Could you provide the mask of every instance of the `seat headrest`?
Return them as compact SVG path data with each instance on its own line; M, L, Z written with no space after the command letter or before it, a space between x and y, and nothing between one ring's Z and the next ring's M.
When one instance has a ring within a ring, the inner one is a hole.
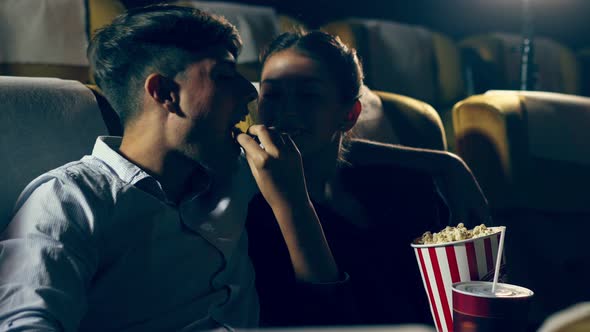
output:
M0 1L0 55L0 75L39 77L57 77L88 82L90 78L86 51L89 41L89 35L102 26L108 23L117 15L124 11L124 7L119 0L72 0L46 1L40 2L36 0L12 0L10 1Z
M83 155L91 153L96 136L108 134L95 98L92 92L80 82L50 78L7 77L0 76L0 136L0 153L2 154L3 166L2 178L0 182L0 226L8 219L12 212L13 205L22 189L34 178L49 170L71 161L80 159Z
M0 1L0 22L2 22L2 29L0 29L0 45L3 45L0 54L0 63L33 63L87 66L86 49L88 42L86 29L87 28L85 1L45 1L41 6L38 0L20 0L18 1Z
M534 91L518 91L490 90L484 95L491 96L512 95L518 97L519 109L525 123L526 133L528 144L528 151L531 156L552 160L569 162L590 165L590 154L585 152L590 151L590 102L590 98L557 93Z
M590 184L590 158L587 153L590 149L590 98L546 92L522 91L490 91L485 94L472 96L456 104L453 110L453 121L457 143L458 154L466 161L473 171L493 206L499 208L530 208L553 211L588 211L588 205L584 194Z
M534 63L537 69L537 81L534 90L557 92L571 94L579 94L581 87L580 66L572 50L551 39L543 37L534 37ZM495 64L498 70L494 74L499 75L498 79L500 86L490 87L497 89L518 89L520 82L520 70L521 58L522 36L514 34L498 33L470 37L461 42L461 47L474 49L484 61Z
M580 302L552 314L544 321L538 332L578 332L590 330L590 301Z
M357 122L351 131L352 137L384 143L439 150L446 150L445 132L440 117L434 108L425 102L406 96L380 91L372 91L363 85L360 101L362 106L362 112Z
M437 32L433 32L433 39L435 55L437 66L438 82L438 96L437 105L441 105L448 107L465 97L466 93L466 88L463 74L462 73L462 58L459 48L455 42L447 36Z
M372 89L393 92L422 100L428 103L437 103L436 63L434 52L433 37L430 31L421 27L403 24L389 21L361 19L350 19L342 21L333 22L322 27L323 30L338 36L347 44L355 48L363 59L363 64L366 78L365 83Z
M360 100L362 107L361 113L356 123L351 132L354 137L385 143L396 144L401 144L401 141L394 131L392 126L385 113L384 107L381 98L370 90L365 86L363 86Z
M224 17L230 22L235 25L241 36L243 43L243 47L238 58L238 64L253 62L258 62L258 55L279 33L279 18L272 7L248 5L235 3L204 1L196 1L185 0L174 2L175 5L187 6L205 10Z

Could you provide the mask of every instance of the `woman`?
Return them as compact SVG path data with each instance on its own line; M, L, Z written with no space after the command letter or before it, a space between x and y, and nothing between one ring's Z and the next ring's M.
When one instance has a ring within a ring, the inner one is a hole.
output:
M267 127L289 134L301 152L307 187L322 224L323 231L339 269L346 272L351 278L334 285L334 290L313 298L303 298L298 288L299 283L294 273L284 239L288 230L281 229L274 220L272 212L261 196L252 201L247 224L251 256L256 272L261 308L262 325L279 325L431 323L429 308L414 254L409 244L426 230L437 230L448 223L448 211L435 186L433 176L438 170L459 162L448 154L358 141L349 144L350 154L345 154L346 136L355 124L362 110L359 99L363 80L362 68L354 50L348 48L337 38L322 32L314 31L307 33L287 33L278 37L261 56L263 66L260 85L258 119ZM351 300L358 315L341 316L341 312L350 313Z

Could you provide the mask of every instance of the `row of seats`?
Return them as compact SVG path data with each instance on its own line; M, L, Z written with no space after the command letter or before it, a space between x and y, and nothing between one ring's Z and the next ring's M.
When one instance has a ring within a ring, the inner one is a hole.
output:
M456 140L456 151L472 170L489 202L495 223L507 226L506 249L510 282L527 286L535 291L531 317L538 322L546 318L549 314L575 303L590 300L590 290L586 285L590 277L590 252L585 247L590 228L590 206L588 202L590 183L590 98L546 92L504 91L489 91L484 94L471 96L455 105L452 113Z
M125 5L119 0L80 0L44 1L40 4L38 0L0 1L0 45L8 45L0 49L0 75L44 77L55 77L78 80L84 83L92 83L85 51L89 40L97 30L125 11ZM260 69L257 56L267 44L280 33L301 25L298 21L293 18L279 14L271 7L209 1L166 1L171 4L203 9L224 16L237 27L245 43L238 60L238 68L249 80L258 80Z
M481 93L491 89L520 89L520 73L522 36L516 34L494 33L467 38L461 41L459 45L467 58L467 64L471 70L470 75L472 86L468 87L473 91ZM536 69L535 85L529 89L534 90L547 91L578 95L582 93L580 70L581 65L574 52L565 46L551 39L537 36L534 40L534 62Z
M506 249L510 282L528 287L536 291L531 311L532 324L539 324L550 314L574 304L590 299L590 290L586 284L590 277L590 251L584 249L586 239L590 233L590 208L587 191L590 186L590 98L550 92L502 91L492 90L482 94L471 96L455 104L451 112L457 153L470 167L488 200L495 225L507 225ZM436 111L428 104L406 96L380 92L364 94L362 98L364 113L354 131L359 136L384 142L439 149L445 149L445 129Z
M422 27L381 20L357 19L347 19L323 25L322 29L339 36L343 41L356 48L365 66L366 84L373 89L391 91L413 97L433 105L440 115L447 135L447 143L451 151L455 151L455 141L451 109L455 103L470 95L481 93L493 89L513 90L519 88L522 37L516 34L492 33L475 36L456 42L442 34ZM590 75L582 76L583 67L590 71L590 51L581 52L577 55L567 47L547 38L539 37L534 40L536 49L534 56L536 83L532 90L549 91L577 95L581 95L589 89L588 82Z
M519 35L494 33L471 37L456 43L445 35L422 27L381 20L361 19L346 19L324 25L322 29L340 36L343 40L357 49L365 65L367 85L373 89L394 92L416 98L431 104L442 114L446 124L451 125L450 116L446 116L453 104L468 95L485 92L490 89L518 89L521 39ZM40 5L38 0L22 0L0 2L0 45L7 45L0 52L0 75L60 77L90 82L85 50L92 33L124 11L125 7L120 0L87 0L45 1ZM239 60L240 69L247 78L253 81L259 78L258 54L275 36L302 24L293 18L278 14L272 7L248 5L215 1L175 0L168 3L204 9L224 16L237 26L245 43ZM588 82L583 82L580 73L590 56L590 49L581 50L577 56L569 48L549 39L540 37L535 39L535 62L538 67L538 78L535 90L550 91L578 95L589 91Z
M495 225L507 225L506 249L510 282L529 287L536 292L530 314L533 324L539 324L550 314L574 304L590 299L590 290L586 284L590 277L590 251L584 249L586 239L590 233L590 208L587 191L590 186L590 98L557 93L498 90L492 90L482 94L471 96L455 104L451 112L457 153L470 167L488 200ZM444 149L445 130L438 115L430 105L409 97L384 92L366 93L362 98L365 113L354 130L358 136L385 142L439 149ZM435 136L438 140L424 140Z

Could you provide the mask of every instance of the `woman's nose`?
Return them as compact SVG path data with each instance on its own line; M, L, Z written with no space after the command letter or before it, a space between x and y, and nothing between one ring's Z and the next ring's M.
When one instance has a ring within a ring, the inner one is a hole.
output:
M276 113L276 125L279 127L289 128L292 127L297 127L301 121L301 115L298 109L298 105L295 101L287 99L277 108L279 108Z
M282 99L281 104L280 110L282 115L284 116L291 117L296 117L298 114L298 106L299 102L297 98L294 96L287 94L286 93L285 98Z

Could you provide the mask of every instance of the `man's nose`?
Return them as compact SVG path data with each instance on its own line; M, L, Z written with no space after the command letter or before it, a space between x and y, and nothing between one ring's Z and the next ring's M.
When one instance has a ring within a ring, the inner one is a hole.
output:
M246 102L250 102L256 99L257 99L258 95L257 89L255 87L250 81L243 77L241 77L240 82L241 85L240 90L246 101Z

